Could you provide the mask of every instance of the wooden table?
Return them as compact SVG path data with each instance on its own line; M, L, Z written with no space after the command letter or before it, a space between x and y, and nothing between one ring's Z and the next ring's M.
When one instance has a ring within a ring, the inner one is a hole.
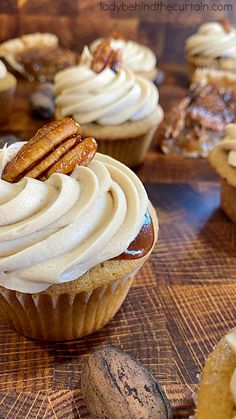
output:
M193 395L197 389L198 377L207 356L222 335L230 328L235 326L236 298L236 262L235 253L236 227L228 220L219 207L219 190L218 179L206 161L164 156L153 147L142 167L138 168L137 172L146 186L151 200L157 209L160 222L160 234L158 243L152 256L139 274L122 308L112 321L98 333L74 342L50 344L31 341L15 333L1 319L0 324L0 418L85 418L89 417L80 392L80 379L81 369L85 359L94 349L109 346L119 348L138 358L154 375L163 386L172 404L175 418L184 418L193 413ZM41 125L42 121L33 120L28 113L27 98L32 87L22 82L18 89L14 108L11 119L8 124L2 127L2 133L12 132L26 139ZM183 66L163 66L166 73L166 80L161 89L161 101L167 107L171 99L183 95L187 84Z

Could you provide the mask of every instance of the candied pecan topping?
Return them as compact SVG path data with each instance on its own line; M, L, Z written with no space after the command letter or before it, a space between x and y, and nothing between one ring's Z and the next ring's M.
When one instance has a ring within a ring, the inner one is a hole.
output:
M110 67L113 71L117 71L120 67L122 63L122 55L120 50L114 50L111 46L111 40L109 39L105 39L99 44L95 50L93 55L93 59L91 65L92 70L98 73L104 70L105 68Z
M167 116L163 124L163 130L165 139L166 138L176 138L180 133L183 129L185 125L185 121L187 109L191 99L189 97L185 97L173 108Z
M111 34L111 37L116 40L124 40L126 39L125 36L118 31L117 30L113 30Z
M226 123L229 123L235 120L236 116L236 108L235 99L232 90L228 88L226 89L224 88L220 89L214 86L207 86L202 89L194 99L189 107L187 111L187 115L191 120L208 129L216 130L220 131L224 129Z
M226 19L224 18L222 18L218 20L219 23L223 28L226 33L229 33L231 31L231 27L230 22Z

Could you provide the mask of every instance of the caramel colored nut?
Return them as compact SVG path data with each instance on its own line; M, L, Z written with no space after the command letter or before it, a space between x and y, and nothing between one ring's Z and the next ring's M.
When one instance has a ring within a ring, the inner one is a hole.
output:
M97 47L94 52L93 59L91 65L92 70L98 73L102 71L106 68L108 67L112 69L113 71L117 71L121 65L122 61L122 55L120 50L114 50L111 46L111 40L109 39L104 39Z
M227 19L223 18L222 18L218 20L219 23L223 28L225 32L226 33L227 33L231 32L232 28L229 21Z
M64 155L44 173L44 177L48 178L54 173L58 173L69 174L72 172L76 165L88 165L95 155L97 148L97 144L94 138L90 137L87 137Z
M63 156L74 146L80 142L82 141L81 136L77 135L74 135L67 140L61 144L44 159L32 167L32 169L24 175L33 178L37 178L39 177L53 165Z
M79 126L76 122L69 118L65 118L65 119L47 124L40 129L38 131L34 137L25 144L23 146L16 155L5 167L3 171L2 178L3 179L10 182L14 182L24 175L25 172L34 164L45 156L55 147L65 139L77 133Z
M104 418L115 419L168 419L172 417L169 403L162 389L151 374L138 362L127 354L119 350L111 348L106 348L95 352L89 357L85 364L82 376L82 392L88 409L92 417L98 419Z

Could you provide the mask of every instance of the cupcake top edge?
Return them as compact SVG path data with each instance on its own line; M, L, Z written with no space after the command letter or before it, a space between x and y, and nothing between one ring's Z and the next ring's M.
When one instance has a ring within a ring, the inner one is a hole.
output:
M19 181L13 183L0 178L0 185L0 243L0 284L7 288L22 292L33 293L43 291L53 284L59 284L79 278L93 267L101 263L121 255L129 246L139 233L143 225L149 201L144 186L137 176L127 167L111 157L96 153L87 166L76 165L70 174L54 172L44 181L24 175ZM0 154L0 169L3 174L6 167L15 157L19 152L21 157L28 143L16 143L8 147L4 147ZM45 132L45 126L44 131L37 134L41 141ZM48 150L45 149L45 160L48 159ZM56 135L61 135L61 129L66 127L59 126L60 130ZM32 161L29 160L30 170L32 170ZM29 159L30 155L26 153L25 157ZM40 165L42 161L42 155L39 160ZM73 123L70 128L74 129Z
M230 59L236 59L236 29L232 27L228 24L226 31L226 25L221 22L209 22L201 25L198 29L196 33L189 37L186 41L186 52L191 56L202 56L213 59L221 58Z

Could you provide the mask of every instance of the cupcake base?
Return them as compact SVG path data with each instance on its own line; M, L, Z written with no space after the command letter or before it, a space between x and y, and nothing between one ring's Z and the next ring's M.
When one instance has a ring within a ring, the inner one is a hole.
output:
M110 284L106 286L97 288L91 292L82 292L74 296L64 293L53 298L49 295L42 293L36 295L24 294L1 288L0 291L0 310L7 323L14 329L21 334L34 339L50 341L63 341L76 339L95 332L102 327L116 314L124 300L128 292L133 280L135 271L121 280L114 281Z
M80 124L80 134L84 137L91 136L95 138L98 144L98 151L104 154L106 154L120 161L130 167L133 167L141 163L144 159L153 139L155 133L160 123L163 119L163 109L158 105L151 115L139 121L129 121L120 125L112 126L103 126L96 123ZM56 118L61 119L60 109L56 109Z
M98 151L104 154L106 154L120 161L126 165L130 167L134 167L141 163L142 163L151 144L156 131L156 127L154 127L145 134L140 136L118 140L112 141L107 140L97 139L98 145Z
M129 260L109 260L94 267L79 278L72 281L52 285L44 291L32 294L24 293L7 289L0 285L0 312L7 323L14 329L21 334L31 338L47 341L63 341L76 339L95 332L105 325L117 312L125 299L136 274L150 255L157 239L158 227L158 223L155 211L150 203L149 209L154 227L154 241L152 247L147 255L139 259Z
M228 217L236 224L236 189L235 168L228 164L228 153L221 148L217 147L212 150L209 156L209 161L211 165L217 172L221 179L221 207Z

